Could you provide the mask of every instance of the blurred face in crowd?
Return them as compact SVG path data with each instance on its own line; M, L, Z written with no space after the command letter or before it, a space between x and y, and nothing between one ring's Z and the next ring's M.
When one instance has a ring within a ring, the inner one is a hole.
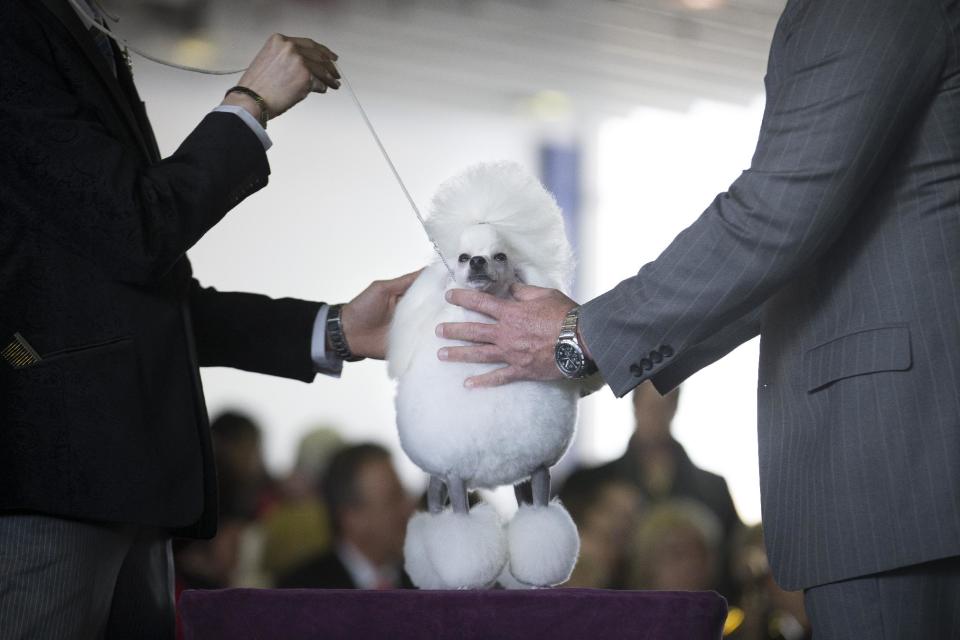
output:
M262 482L265 476L265 469L260 438L252 435L247 437L232 439L215 439L215 449L219 466L230 473L235 481L248 485L256 485Z
M669 441L670 437L670 426L675 415L679 396L679 388L664 396L660 395L651 382L646 381L635 389L632 396L634 407L636 436L642 443L651 444L657 444Z
M581 527L602 540L604 546L610 554L618 555L626 543L635 526L639 511L641 496L637 489L628 483L619 481L609 481L600 489L595 503L587 512Z
M652 560L651 575L652 583L651 588L659 590L704 590L713 588L713 576L714 558L700 532L692 527L676 527L658 541L655 549L651 550L650 556Z
M581 539L580 556L568 586L599 588L609 587L617 566L627 552L627 545L638 520L641 503L641 496L638 490L629 483L618 481L609 481L599 490L595 501L584 514L581 522L577 523Z
M407 521L412 513L413 503L404 490L390 460L386 458L376 458L368 461L362 465L357 473L355 485L357 501L344 509L342 516L342 531L344 539L354 545L374 564L386 564L401 560Z

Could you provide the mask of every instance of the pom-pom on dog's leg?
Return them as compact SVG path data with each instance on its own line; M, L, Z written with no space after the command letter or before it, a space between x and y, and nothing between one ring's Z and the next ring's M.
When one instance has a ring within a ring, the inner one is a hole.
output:
M567 581L574 567L579 550L579 536L575 525L566 509L557 501L550 502L550 473L545 466L534 471L530 482L531 504L526 501L526 489L522 484L516 487L519 509L508 526L507 533L510 561L510 572L519 582L533 586L554 586Z
M442 512L447 498L445 485L443 479L431 474L427 493L428 513L421 512L414 514L408 522L404 546L405 569L414 585L421 589L443 589L447 587L437 572L427 552L428 536L427 532L433 518Z
M431 513L418 513L409 521L405 546L406 569L415 585L425 589L478 589L492 586L506 564L506 541L500 517L491 505L481 504L469 509L466 485L462 479L451 477L445 482L453 508L445 510L442 487L432 478L428 494L428 503Z
M404 544L404 567L413 584L418 588L432 590L449 588L436 570L427 552L428 544L428 531L435 516L425 512L418 512L413 515L408 522Z

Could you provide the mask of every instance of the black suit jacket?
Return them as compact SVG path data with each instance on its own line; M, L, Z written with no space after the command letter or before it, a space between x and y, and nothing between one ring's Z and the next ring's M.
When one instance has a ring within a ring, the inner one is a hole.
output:
M243 122L233 114L209 113L172 156L161 159L143 106L124 62L118 55L116 79L66 0L8 0L0 6L0 135L5 147L0 159L0 344L20 332L42 356L42 362L19 370L0 360L0 511L22 510L79 518L153 525L205 537L215 532L215 476L198 366L230 366L309 381L315 376L309 347L317 303L207 290L194 281L185 252L237 203L266 184L269 170L262 144Z
M767 103L756 153L750 168L652 263L611 291L583 306L581 330L612 390L621 396L646 378L665 391L754 335L761 334L758 400L759 457L766 544L777 580L787 588L801 588L960 554L960 117L960 4L955 0L789 0L773 39L766 82Z
M349 589L354 589L358 587L336 552L329 551L305 562L277 581L277 588ZM414 587L408 575L401 571L399 588L410 589Z

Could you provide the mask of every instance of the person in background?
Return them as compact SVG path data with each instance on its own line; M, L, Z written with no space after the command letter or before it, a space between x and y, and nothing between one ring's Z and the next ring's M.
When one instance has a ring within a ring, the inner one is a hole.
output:
M333 549L305 562L277 581L280 588L315 588L370 589L412 588L412 583L402 568L402 553L407 522L413 511L413 502L403 489L388 451L380 445L365 443L346 447L334 455L321 481L321 490L331 521L334 537Z
M566 507L577 526L581 542L577 563L571 576L564 586L587 588L623 588L626 577L626 562L630 542L641 515L643 502L640 492L633 484L601 472L598 468L577 470L566 479L559 494L560 499Z
M242 514L252 520L256 519L271 508L276 499L274 482L267 472L262 449L262 429L251 416L232 410L220 414L210 423L220 490L220 501L228 504L229 510Z
M257 544L256 519L262 503L263 492L270 484L263 463L261 445L261 430L251 417L235 411L226 411L211 421L211 432L214 457L216 464L218 503L218 528L215 536L207 540L180 539L173 542L173 554L175 578L175 601L178 605L182 591L189 589L220 589L239 586L261 586L243 569L245 549ZM178 609L177 614L177 637L181 639L182 635Z
M735 599L736 587L729 570L729 550L733 537L742 525L725 480L720 476L697 467L689 457L682 445L673 438L671 429L680 398L679 387L662 397L649 381L643 382L632 393L635 421L634 433L623 456L598 468L597 472L629 482L639 490L646 504L654 505L677 499L688 499L703 505L715 516L720 525L719 558L719 572L714 587L729 599Z
M337 430L326 426L319 426L306 433L300 441L293 471L280 485L280 502L268 512L262 521L263 545L259 562L260 570L268 579L269 584L275 584L277 577L285 574L309 558L322 554L331 548L332 538L329 516L320 494L321 479L333 455L344 446L342 439Z
M631 589L698 591L715 589L722 538L720 523L713 513L700 503L690 500L679 499L665 502L653 507L645 514L632 542L630 570L628 574L627 587Z
M238 411L228 411L219 415L211 424L221 501L221 514L234 514L239 528L235 560L229 580L230 587L270 587L269 577L262 572L260 565L264 541L262 522L275 510L280 498L278 483L268 474L262 448L262 429L252 417ZM222 527L212 542L226 533Z
M734 541L733 574L739 585L740 599L738 603L731 603L725 633L730 640L811 640L812 633L804 605L804 597L802 591L785 591L777 584L772 575L764 544L762 525L758 524L741 530Z

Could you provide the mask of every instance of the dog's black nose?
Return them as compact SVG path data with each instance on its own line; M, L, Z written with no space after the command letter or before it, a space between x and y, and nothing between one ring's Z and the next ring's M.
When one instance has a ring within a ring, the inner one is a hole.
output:
M486 259L481 256L473 256L469 262L471 269L477 270L483 268L486 264Z

